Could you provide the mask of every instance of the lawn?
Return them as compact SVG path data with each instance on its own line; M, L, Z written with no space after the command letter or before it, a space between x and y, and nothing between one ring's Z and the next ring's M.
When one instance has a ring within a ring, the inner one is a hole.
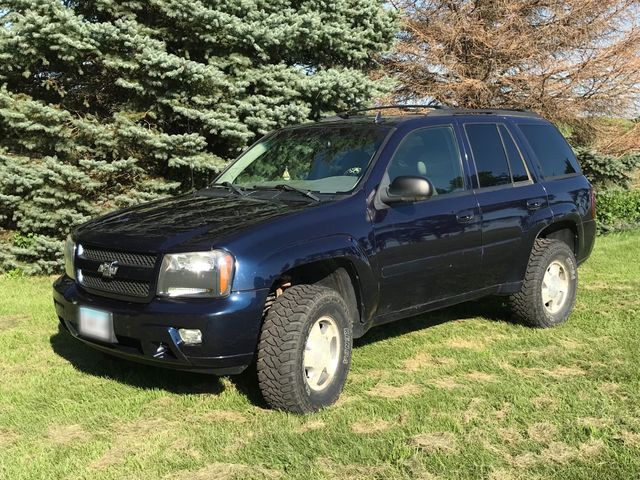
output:
M114 360L79 343L59 331L50 296L51 278L0 278L0 479L148 479L289 478L558 478L637 478L640 473L640 328L640 231L599 237L593 256L581 269L577 308L566 325L552 330L534 330L508 323L500 298L471 303L374 329L355 345L351 374L339 404L318 414L299 416L266 410L255 387L254 372L227 378L168 371Z

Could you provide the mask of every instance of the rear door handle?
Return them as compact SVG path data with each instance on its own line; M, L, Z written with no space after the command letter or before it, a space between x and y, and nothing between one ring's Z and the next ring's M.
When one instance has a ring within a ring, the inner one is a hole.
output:
M468 223L473 220L475 214L471 211L463 211L457 213L456 218L459 223Z
M545 201L542 199L531 199L533 200L528 200L526 204L528 209L531 210L536 210L540 208L544 205Z

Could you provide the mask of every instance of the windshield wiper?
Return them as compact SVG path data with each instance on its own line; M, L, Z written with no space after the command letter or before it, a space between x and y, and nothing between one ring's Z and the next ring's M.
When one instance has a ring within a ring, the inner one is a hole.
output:
M209 185L209 188L216 187L222 187L240 196L244 196L245 192L239 187L227 181L219 183L216 183Z
M300 188L287 184L278 184L272 187L279 190L296 192L306 196L307 197L312 199L317 202L320 202L320 198L308 190Z

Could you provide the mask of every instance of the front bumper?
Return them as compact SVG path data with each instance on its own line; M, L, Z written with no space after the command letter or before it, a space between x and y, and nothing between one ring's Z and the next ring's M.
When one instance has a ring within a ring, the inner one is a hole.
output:
M258 341L263 309L268 290L234 292L225 299L153 299L150 303L144 304L116 300L86 293L70 277L62 276L53 283L54 305L62 326L73 336L94 348L109 354L142 363L177 369L221 375L240 373L252 362ZM116 343L106 343L81 336L78 331L78 312L81 305L112 312ZM201 345L184 345L177 332L179 328L196 328L202 331L203 341Z

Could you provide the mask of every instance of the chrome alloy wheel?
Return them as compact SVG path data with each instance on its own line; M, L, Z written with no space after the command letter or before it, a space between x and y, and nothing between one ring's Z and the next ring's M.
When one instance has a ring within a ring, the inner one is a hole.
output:
M303 359L303 368L305 379L309 388L315 391L322 391L331 383L338 369L341 346L341 339L339 329L335 320L328 316L321 316L313 325L310 330L306 341Z
M543 303L545 308L549 313L554 314L561 310L569 297L570 283L569 272L564 263L558 260L554 260L547 268L543 278L541 289Z

